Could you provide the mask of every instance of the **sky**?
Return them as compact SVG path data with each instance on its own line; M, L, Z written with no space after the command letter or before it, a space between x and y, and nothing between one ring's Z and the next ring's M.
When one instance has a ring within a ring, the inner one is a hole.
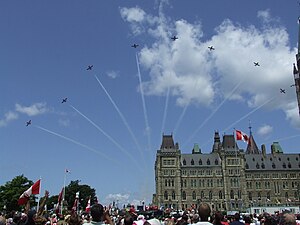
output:
M300 122L297 105L293 76L293 65L297 51L299 5L298 1L274 0L229 0L225 1L209 0L145 1L129 0L101 1L58 0L20 1L0 1L0 75L0 147L1 151L0 186L22 174L32 181L42 178L42 190L49 190L50 195L58 195L63 185L77 180L94 188L101 203L108 204L112 202L140 204L143 200L146 204L151 202L155 189L154 167L156 154L160 147L163 134L172 134L182 153L191 153L195 142L200 146L202 153L211 153L214 132L218 131L220 135L231 134L237 129L249 134L249 125L258 147L265 143L268 153L273 142L278 140L285 153L299 153ZM246 149L246 143L238 142L239 148ZM92 70L87 70L88 65L93 65ZM136 48L131 47L134 43L140 45ZM174 41L170 38L174 36L179 37ZM280 92L280 88L285 89L285 94ZM208 46L213 46L215 50L209 50ZM259 62L259 66L254 66L254 62ZM31 125L25 126L30 119ZM65 174L67 168L71 173Z

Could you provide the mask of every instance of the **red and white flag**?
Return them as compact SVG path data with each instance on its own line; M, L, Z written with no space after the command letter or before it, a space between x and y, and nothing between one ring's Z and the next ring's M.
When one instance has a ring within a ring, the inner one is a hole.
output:
M58 214L60 209L63 196L64 188L62 188L61 192L59 194L58 198L58 202L56 206L56 213Z
M89 197L85 211L88 212L90 212L91 206L91 198Z
M247 143L248 143L249 139L248 135L239 130L236 130L236 140L241 140Z
M34 195L35 194L39 194L40 192L40 182L41 180L40 179L37 181L27 190L19 197L18 203L19 205L23 205L26 204L32 194Z

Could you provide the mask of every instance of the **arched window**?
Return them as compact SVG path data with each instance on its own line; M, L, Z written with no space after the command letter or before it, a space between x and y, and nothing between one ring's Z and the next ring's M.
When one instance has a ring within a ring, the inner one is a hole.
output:
M245 168L248 169L249 169L249 167L248 163L246 163Z
M210 160L208 158L207 163L207 165L210 165Z
M286 168L286 164L284 162L283 164L283 168Z
M182 195L183 200L186 200L186 192L184 191L183 190Z
M257 170L258 169L260 168L258 162L256 165Z
M291 163L289 161L288 166L288 168L291 168Z
M196 193L197 192L193 191L192 196L193 200L196 200Z
M209 198L211 201L212 197L212 191L209 191Z
M167 180L165 180L165 186L167 186L168 182L167 184Z
M219 199L223 199L223 195L222 191L219 191Z
M215 165L218 165L219 162L218 159L215 159Z
M268 198L267 202L269 199L269 202L271 197L270 196L270 192L267 192L267 200Z
M252 199L252 192L248 192L248 197L251 202Z
M183 165L186 165L186 160L184 158L183 163Z
M234 199L234 191L232 189L230 192L230 198L233 199Z
M276 166L275 163L272 163L272 167L273 169L277 167Z
M199 159L199 165L202 165L202 161L203 160Z
M164 199L167 200L168 200L168 192L166 190L164 193Z
M172 199L175 200L175 191L173 189L172 194Z
M205 191L201 191L201 199L203 199L205 197L204 192Z
M194 165L194 160L192 158L191 163L191 165Z
M265 169L265 166L263 162L261 165L262 170L263 169Z
M261 200L261 194L262 193L258 192L258 196L257 194L259 200Z
M288 200L289 197L288 192L285 192L285 198Z

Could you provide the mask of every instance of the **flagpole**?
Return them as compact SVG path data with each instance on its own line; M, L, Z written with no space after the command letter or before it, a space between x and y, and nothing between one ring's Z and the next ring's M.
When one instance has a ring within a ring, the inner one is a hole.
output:
M61 206L61 213L62 215L64 201L65 199L65 190L66 176L66 170L65 168L64 176L63 191L63 196Z

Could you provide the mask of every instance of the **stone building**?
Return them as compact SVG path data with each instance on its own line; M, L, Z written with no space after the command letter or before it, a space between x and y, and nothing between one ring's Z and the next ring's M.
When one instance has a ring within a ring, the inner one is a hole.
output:
M223 135L222 141L218 132L214 133L214 142L210 153L203 153L197 144L195 144L190 154L182 153L177 142L175 144L172 135L163 135L161 146L156 155L155 170L155 180L156 192L153 196L153 203L159 206L164 206L165 208L184 209L195 207L202 201L208 202L213 210L225 210L229 211L240 210L244 210L252 206L299 205L300 181L300 154L287 154L283 152L278 142L274 142L271 146L271 153L267 154L265 144L258 148L251 132L248 141L247 149L245 150L239 148L234 135Z

